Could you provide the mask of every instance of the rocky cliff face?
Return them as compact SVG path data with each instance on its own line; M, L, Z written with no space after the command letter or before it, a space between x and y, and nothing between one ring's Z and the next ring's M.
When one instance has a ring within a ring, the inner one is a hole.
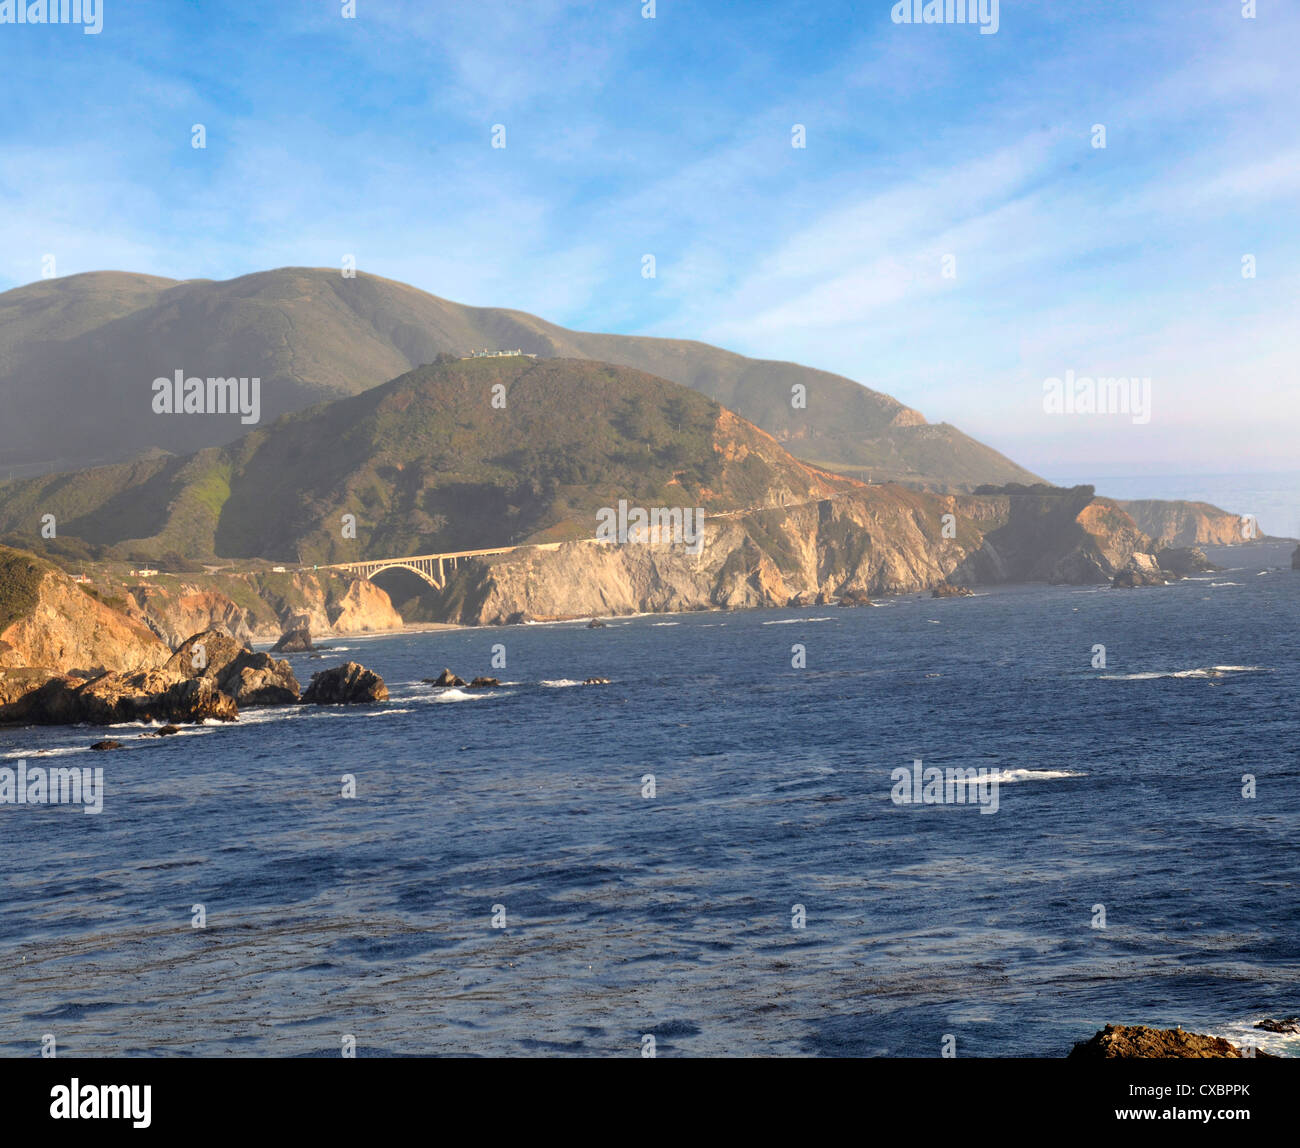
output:
M1094 496L1093 487L1043 488L1012 488L1009 493L991 493L960 500L963 510L983 531L982 542L957 570L955 579L966 584L1035 581L1054 583L1083 584L1107 582L1137 553L1151 550L1155 546L1116 502Z
M325 571L287 574L220 574L189 578L168 578L123 585L120 592L125 600L125 612L174 647L196 633L210 629L223 629L242 642L274 640L292 623L300 619L317 635L386 631L401 628L403 622L386 593L373 583Z
M1242 518L1207 503L1178 501L1139 500L1116 503L1132 518L1139 528L1161 546L1184 547L1206 544L1226 545L1244 542Z
M924 496L883 487L860 496L826 499L796 507L706 519L700 553L694 556L682 545L603 544L590 541L569 542L554 550L521 551L471 568L452 581L442 599L442 619L470 625L588 615L787 605L798 597L895 593L940 584L966 553L961 542L941 539L941 521Z
M170 650L147 628L90 595L65 574L34 557L0 547L0 558L14 593L11 611L0 611L0 667L42 667L64 671L109 671L128 672L157 668L170 657Z
M943 585L1027 581L1104 583L1153 544L1113 502L1094 498L1090 487L1036 494L951 496L924 494L892 486L872 486L797 506L709 517L698 556L679 545L602 544L590 541L569 542L554 550L525 550L473 565L455 577L434 604L438 620L474 625L592 615L789 605L844 598L925 591Z

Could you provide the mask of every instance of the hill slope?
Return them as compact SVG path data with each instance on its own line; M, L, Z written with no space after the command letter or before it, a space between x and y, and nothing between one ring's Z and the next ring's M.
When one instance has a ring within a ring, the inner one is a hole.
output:
M0 533L34 534L43 514L54 514L59 535L144 556L177 553L190 559L263 558L312 564L593 536L597 510L626 499L635 506L702 507L713 512L815 500L862 486L799 462L763 432L696 392L638 371L581 360L511 358L433 363L364 393L291 414L224 447L0 484ZM346 536L342 516L355 516L355 535Z
M874 477L942 487L1035 480L1028 472L947 424L933 425L892 398L839 376L790 363L752 359L698 342L571 331L519 311L463 306L369 274L347 279L329 269L284 268L225 281L180 281L105 271L36 283L0 295L0 393L14 417L0 424L0 467L35 473L130 458L152 448L181 453L230 442L249 429L229 414L179 418L151 412L152 380L175 375L261 378L263 423L327 398L357 394L445 354L464 355L477 348L516 348L545 357L585 358L636 368L699 390L769 432L798 457L844 472L870 471ZM807 388L806 410L790 404L795 383Z

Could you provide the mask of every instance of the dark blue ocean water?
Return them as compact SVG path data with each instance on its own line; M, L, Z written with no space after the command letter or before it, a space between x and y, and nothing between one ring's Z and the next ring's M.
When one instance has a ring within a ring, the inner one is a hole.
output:
M198 727L171 739L136 740L134 727L113 729L126 751L88 754L102 729L0 731L3 763L90 764L105 768L105 811L0 805L0 1053L33 1055L50 1032L64 1055L337 1055L347 1033L361 1054L639 1055L644 1034L655 1034L658 1054L936 1056L950 1034L960 1056L1058 1056L1108 1022L1172 1025L1242 1038L1258 1018L1300 1013L1300 717L1300 580L1281 549L1218 552L1231 571L1152 590L1016 587L956 600L889 598L876 608L732 612L617 620L601 631L570 624L339 639L328 661L293 658L299 676L350 657L382 673L394 694L386 706L250 711L238 725ZM1000 789L996 815L972 805L900 806L889 801L891 769L931 764L1026 771ZM446 667L513 683L482 694L440 693L419 682ZM1296 1040L1259 1034L1261 1047L1296 1054ZM791 668L793 644L806 646L807 668ZM342 775L355 775L358 796L340 797ZM609 686L568 685L592 674L614 679ZM1092 668L1093 645L1106 645L1107 668ZM1240 795L1245 773L1257 777L1257 798ZM505 645L506 669L490 667L495 643ZM190 927L195 904L206 907L207 928ZM793 905L805 906L806 928L791 928ZM506 929L492 928L493 905L505 906ZM642 797L642 775L655 775L656 797Z

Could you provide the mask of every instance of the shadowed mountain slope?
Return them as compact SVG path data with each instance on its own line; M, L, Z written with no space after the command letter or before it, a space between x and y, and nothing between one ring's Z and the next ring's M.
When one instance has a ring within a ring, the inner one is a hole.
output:
M1032 482L1035 476L947 424L934 425L893 398L833 374L790 363L752 359L698 342L570 331L523 312L457 304L390 280L363 274L346 280L334 269L283 268L225 281L177 281L113 271L42 281L0 295L0 394L13 416L0 425L0 466L25 475L129 458L155 448L178 454L230 442L249 429L233 414L184 419L152 413L152 381L161 376L261 378L263 423L326 399L360 393L447 353L464 356L474 349L518 348L543 357L585 358L636 368L696 389L766 430L797 456L829 468L918 485L959 488L981 483ZM792 406L792 387L806 387L807 408Z

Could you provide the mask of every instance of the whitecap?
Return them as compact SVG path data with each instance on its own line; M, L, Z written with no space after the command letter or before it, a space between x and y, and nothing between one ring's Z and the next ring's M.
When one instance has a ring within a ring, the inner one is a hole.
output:
M1056 770L1004 769L998 773L998 783L1005 783L1034 780L1046 780L1085 777L1087 773L1065 770Z
M791 624L796 624L808 622L821 622L835 620L829 616L823 617L797 618L765 621L760 624L764 625Z

